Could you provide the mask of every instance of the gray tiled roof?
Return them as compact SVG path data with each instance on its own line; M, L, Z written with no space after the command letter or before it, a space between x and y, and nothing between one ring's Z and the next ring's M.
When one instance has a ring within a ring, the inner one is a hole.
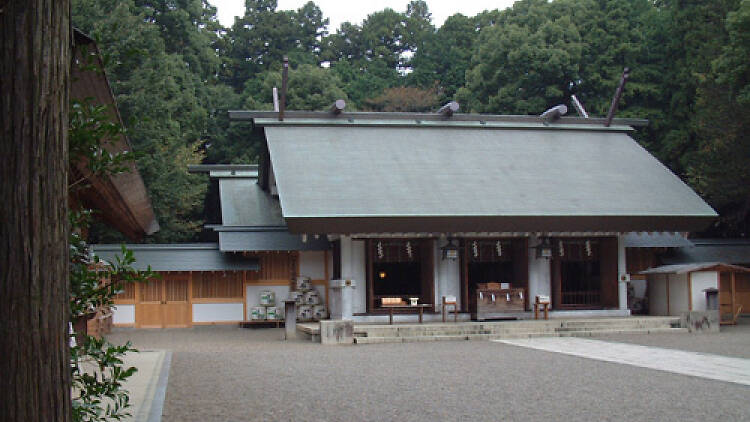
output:
M478 230L533 230L534 223L544 221L544 230L686 231L703 228L717 215L697 194L626 134L617 130L556 130L549 128L494 128L387 126L348 125L320 126L286 124L264 127L285 221L294 232L319 229L325 221L332 229L338 221L353 228L366 219L378 222L370 227L389 232L389 221L428 218L446 227L460 218ZM431 230L436 228L416 226L407 228ZM454 223L453 228L471 229Z
M681 234L677 233L662 233L658 232L654 233L642 233L627 233L624 238L625 247L655 248L660 247L667 247L672 248L693 246L693 243Z
M663 257L663 261L668 264L677 264L701 262L722 262L741 265L750 265L750 242L732 239L720 241L716 240L709 241L697 238L694 242L694 246L678 248Z
M258 259L245 257L239 254L220 252L218 244L214 243L192 243L190 244L134 244L126 245L133 253L136 260L134 267L140 270L145 270L150 266L153 271L214 271L259 270ZM121 245L101 244L92 246L93 253L103 260L112 263L116 255L122 256Z
M285 226L278 199L273 197L267 192L263 191L257 183L257 178L220 178L219 182L222 222L222 226L249 226L253 227L266 226Z

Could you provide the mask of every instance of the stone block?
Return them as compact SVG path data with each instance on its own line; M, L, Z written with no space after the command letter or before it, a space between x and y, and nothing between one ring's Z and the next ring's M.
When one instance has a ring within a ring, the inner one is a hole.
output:
M322 344L354 344L353 335L353 322L344 320L325 320L320 322L320 340Z
M706 311L691 311L682 313L681 318L681 327L686 329L692 333L704 333L719 332L720 324L718 311L714 310L710 310Z

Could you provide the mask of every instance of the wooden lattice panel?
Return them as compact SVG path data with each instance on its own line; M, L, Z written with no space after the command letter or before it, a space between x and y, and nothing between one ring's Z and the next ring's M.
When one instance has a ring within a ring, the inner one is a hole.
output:
M160 280L152 279L147 282L142 284L139 286L140 294L140 300L143 302L160 302L163 300L162 281Z
M169 302L180 302L188 300L188 280L185 278L180 278L176 279L164 279L165 287L165 300Z
M220 298L243 298L242 285L242 272L222 272L202 272L193 274L193 298L209 299Z

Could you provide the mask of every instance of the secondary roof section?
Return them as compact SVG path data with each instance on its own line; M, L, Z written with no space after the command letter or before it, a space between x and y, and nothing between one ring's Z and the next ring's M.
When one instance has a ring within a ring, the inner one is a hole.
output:
M237 254L229 254L221 252L217 243L193 243L191 244L136 244L126 245L133 253L136 260L133 265L138 270L145 270L149 267L154 271L240 271L244 270L253 271L259 270L258 259ZM93 253L101 259L108 262L113 262L116 256L122 256L121 245L100 244L92 246Z
M119 173L100 176L91 173L84 163L76 163L71 169L73 179L85 178L89 187L72 192L76 199L88 207L101 211L98 216L132 240L138 240L159 230L159 225L153 210L147 190L135 164L131 162L125 164L126 171ZM89 99L96 105L106 106L112 121L123 126L116 103L105 73L101 56L95 42L79 30L74 29L75 48L74 53L75 64L71 69L71 98L80 100ZM121 153L132 149L126 136L120 132L105 148L112 153Z
M258 251L323 250L331 248L327 238L311 236L303 240L302 236L289 233L282 215L278 197L262 189L257 182L258 172L256 165L194 165L189 167L189 171L209 173L211 178L218 179L222 224L205 226L218 233L220 252Z

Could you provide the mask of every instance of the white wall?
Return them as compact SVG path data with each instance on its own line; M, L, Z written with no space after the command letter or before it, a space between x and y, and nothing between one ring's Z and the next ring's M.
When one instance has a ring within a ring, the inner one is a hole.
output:
M435 282L435 295L434 302L436 311L441 311L442 296L455 296L459 304L459 310L461 306L460 266L460 260L456 260L442 259L442 253L439 247L446 243L445 239L434 242Z
M528 303L531 308L537 295L546 295L551 297L551 267L549 258L537 258L534 247L540 242L536 236L530 236L529 241L529 249L528 253L529 259L529 293L529 298Z
M341 278L345 280L351 280L355 282L355 286L352 296L352 313L362 313L366 312L366 261L365 240L353 240L348 236L341 236Z
M649 315L662 316L667 315L666 284L666 275L662 274L650 274L647 276L649 300L648 304L649 308Z
M243 304L241 303L215 303L193 304L193 322L199 323L202 322L218 322L243 321Z
M683 312L689 311L689 298L688 289L687 274L669 274L669 315L674 316L678 316Z
M113 313L113 324L135 324L135 305L121 304L112 307Z
M687 274L652 274L648 275L649 301L649 312L651 315L670 316L678 316L683 312L689 311L689 296L688 279ZM669 299L667 302L667 283L669 283Z
M354 290L352 313L365 313L367 301L366 296L366 257L365 240L354 240L352 243L352 252L351 256L352 260L351 269L351 277L345 277L345 279L355 280L357 283Z
M706 311L706 298L703 290L709 288L718 288L718 279L719 273L715 271L702 271L700 272L695 272L691 274L692 290L692 309L695 311Z
M324 251L301 251L299 255L300 265L300 275L308 277L315 280L321 280L325 279L325 266Z

